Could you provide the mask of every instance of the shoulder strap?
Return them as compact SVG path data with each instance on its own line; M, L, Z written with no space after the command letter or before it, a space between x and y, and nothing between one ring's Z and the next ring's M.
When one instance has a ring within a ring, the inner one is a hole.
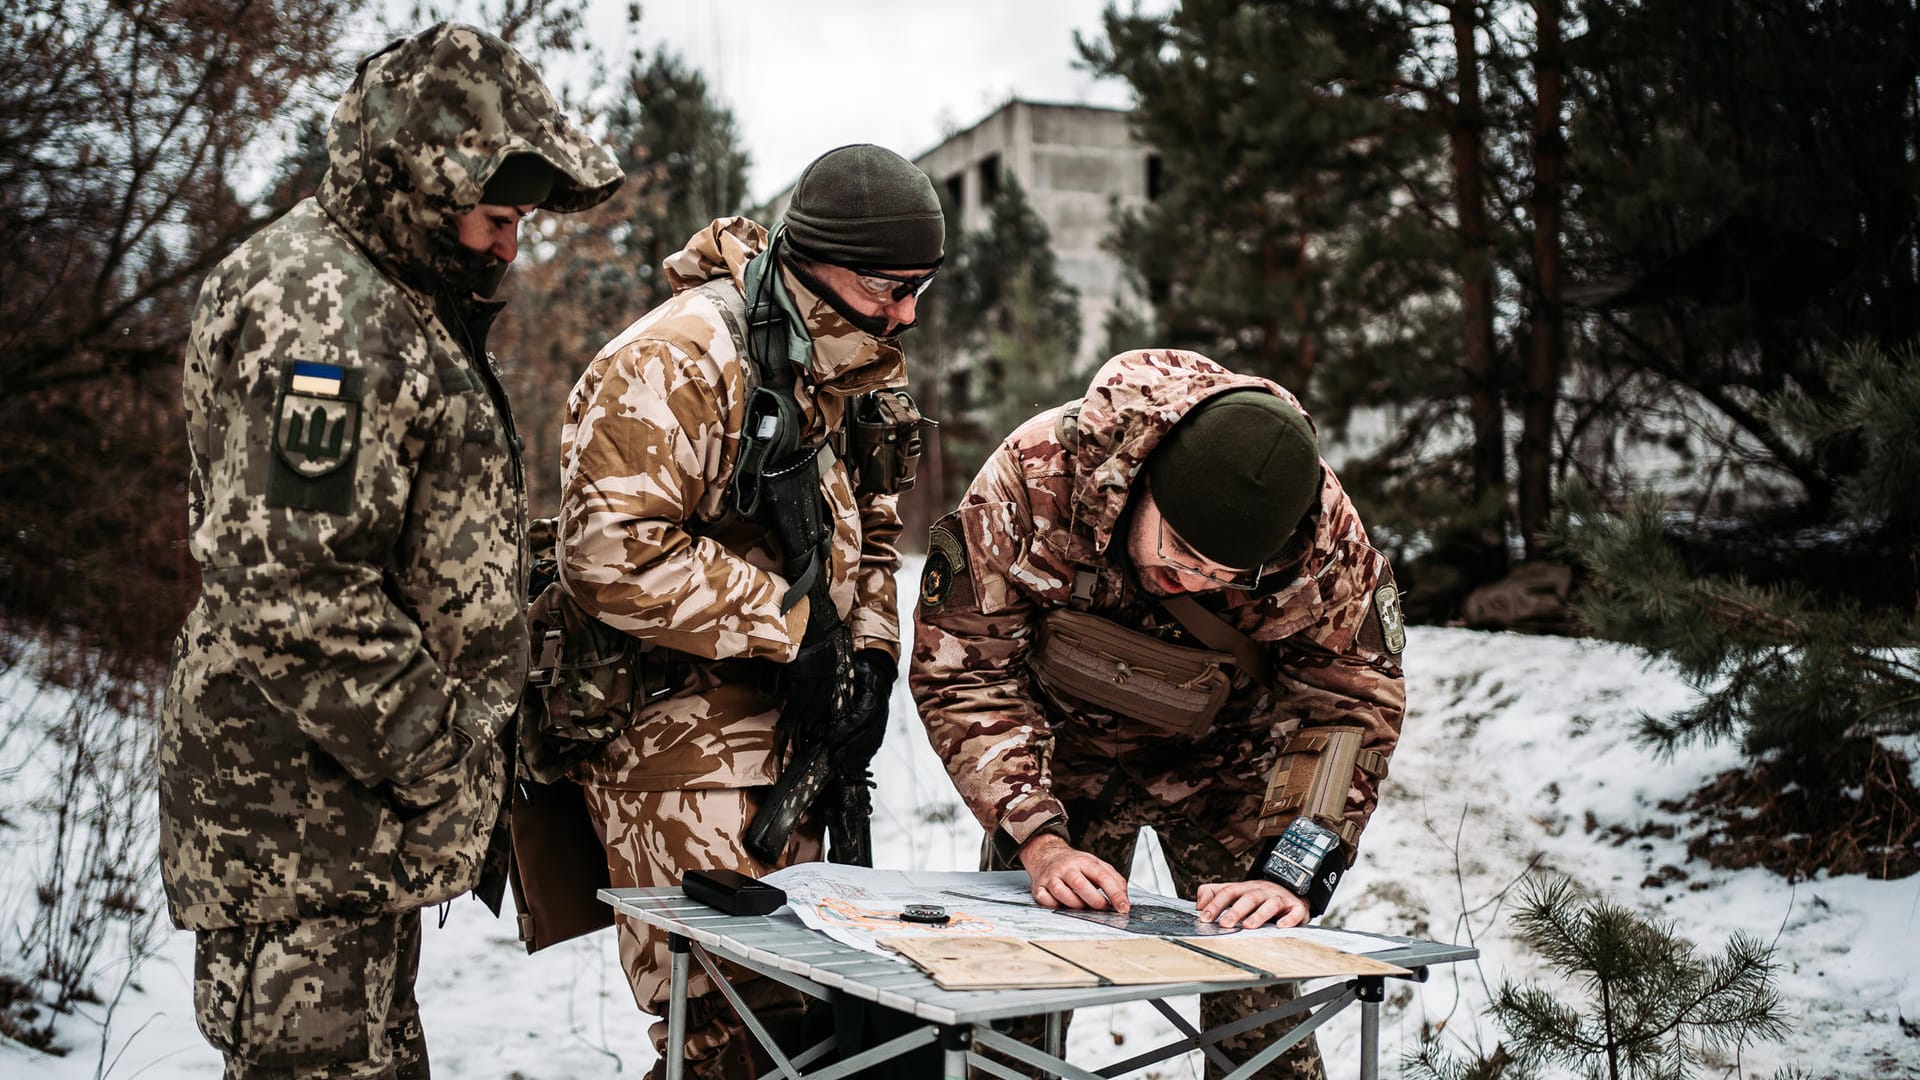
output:
M748 392L761 384L759 365L751 358L745 326L747 313L744 298L728 277L705 281L694 290L709 298L721 315L737 352L745 362L742 366Z
M1204 607L1190 596L1182 594L1163 599L1160 604L1188 631L1210 648L1233 655L1237 664L1263 686L1272 687L1271 669L1264 651L1250 638Z

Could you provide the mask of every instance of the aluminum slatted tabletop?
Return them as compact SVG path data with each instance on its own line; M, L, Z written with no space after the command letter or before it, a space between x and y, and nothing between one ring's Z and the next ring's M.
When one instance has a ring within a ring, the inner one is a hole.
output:
M1384 1000L1384 976L1361 976L1318 988L1284 1005L1218 1028L1198 1031L1167 1002L1166 998L1300 981L1250 973L1244 982L1177 983L1036 990L945 990L912 965L855 949L808 928L792 915L730 916L687 898L677 887L601 890L597 895L620 913L666 931L673 952L666 1055L667 1080L682 1080L688 981L693 961L700 963L774 1061L778 1075L799 1080L837 1080L867 1066L938 1040L947 1080L964 1080L970 1065L980 1074L1018 1080L1023 1075L978 1052L984 1048L1063 1080L1109 1080L1198 1048L1228 1073L1227 1080L1245 1080L1349 1005L1361 1006L1361 1080L1377 1080L1379 1004ZM830 1039L788 1058L720 974L715 960L733 962L824 1000L840 993L882 1005L924 1021L924 1026L836 1063L803 1072L833 1049ZM1092 1071L1063 1060L1064 1013L1075 1008L1148 1000L1182 1035L1174 1041ZM1410 969L1422 981L1428 967L1475 958L1474 948L1408 938L1389 938L1396 946L1368 957ZM1296 1017L1286 1034L1243 1063L1233 1062L1216 1044L1230 1035ZM1033 1015L1047 1016L1046 1049L1032 1048L990 1028L991 1021Z

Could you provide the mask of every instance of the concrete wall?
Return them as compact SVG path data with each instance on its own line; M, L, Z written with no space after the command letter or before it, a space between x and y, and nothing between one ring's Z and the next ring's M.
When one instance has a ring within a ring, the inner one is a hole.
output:
M1126 111L1086 106L1042 104L1015 100L916 159L916 164L958 197L960 228L975 230L987 227L986 205L996 191L995 173L1016 178L1049 232L1063 279L1080 292L1082 330L1079 366L1089 368L1103 359L1104 321L1114 305L1141 302L1123 282L1119 261L1100 247L1110 232L1114 207L1135 207L1147 200L1150 151L1133 140Z

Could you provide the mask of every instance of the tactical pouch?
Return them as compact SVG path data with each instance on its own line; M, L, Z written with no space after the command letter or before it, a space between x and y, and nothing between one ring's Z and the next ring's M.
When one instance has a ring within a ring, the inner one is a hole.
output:
M1360 749L1366 729L1345 726L1317 728L1298 732L1287 741L1273 771L1259 821L1259 835L1277 835L1295 818L1305 817L1335 831L1351 853L1357 840L1358 829L1344 817L1355 768L1359 768L1377 780L1386 777L1386 759L1380 753Z
M1231 689L1231 676L1224 668L1234 660L1230 654L1171 644L1087 613L1064 608L1051 611L1042 622L1030 665L1041 686L1054 696L1069 698L1183 737L1198 737L1208 731Z
M606 743L626 730L643 705L675 690L664 656L643 651L638 641L590 616L572 601L558 582L549 583L532 602L528 615L534 660L521 701L519 723L521 759L532 778L544 785L564 776L572 766L599 753Z
M903 390L890 388L871 391L854 402L846 424L848 440L845 458L854 479L856 492L864 494L895 494L912 489L917 479L917 471L928 434L938 424L922 415L910 394Z

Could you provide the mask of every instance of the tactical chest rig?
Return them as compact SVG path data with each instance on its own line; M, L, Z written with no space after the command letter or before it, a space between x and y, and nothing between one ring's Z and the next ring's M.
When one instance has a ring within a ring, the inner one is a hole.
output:
M846 463L855 495L895 494L912 488L931 422L922 416L909 393L892 387L870 391L846 403L841 425L809 439L794 389L797 376L788 354L788 315L769 295L766 276L781 272L773 250L750 304L729 281L710 281L698 287L722 315L738 352L747 392L738 452L726 495L728 515L763 524L779 543L789 587L780 604L783 614L805 596L812 598L803 646L838 633L840 642L849 642L829 593L834 525L823 485L836 457ZM787 729L786 711L776 738L776 754L783 753L790 735L794 753L742 836L745 848L762 862L775 863L802 816L825 794L831 861L871 866L870 797L865 776L838 777L827 749L841 725L852 724L851 700L836 694L828 720L817 730Z
M747 399L739 438L740 446L726 496L728 514L767 525L782 545L791 584L780 605L783 612L817 588L823 598L832 533L822 485L836 458L846 463L855 494L896 494L912 489L932 420L923 417L909 392L898 388L874 389L848 402L840 425L809 438L794 390L796 373L786 357L787 315L759 288L752 308L729 280L708 280L694 290L709 298L722 316L740 358ZM765 273L778 273L776 264Z

